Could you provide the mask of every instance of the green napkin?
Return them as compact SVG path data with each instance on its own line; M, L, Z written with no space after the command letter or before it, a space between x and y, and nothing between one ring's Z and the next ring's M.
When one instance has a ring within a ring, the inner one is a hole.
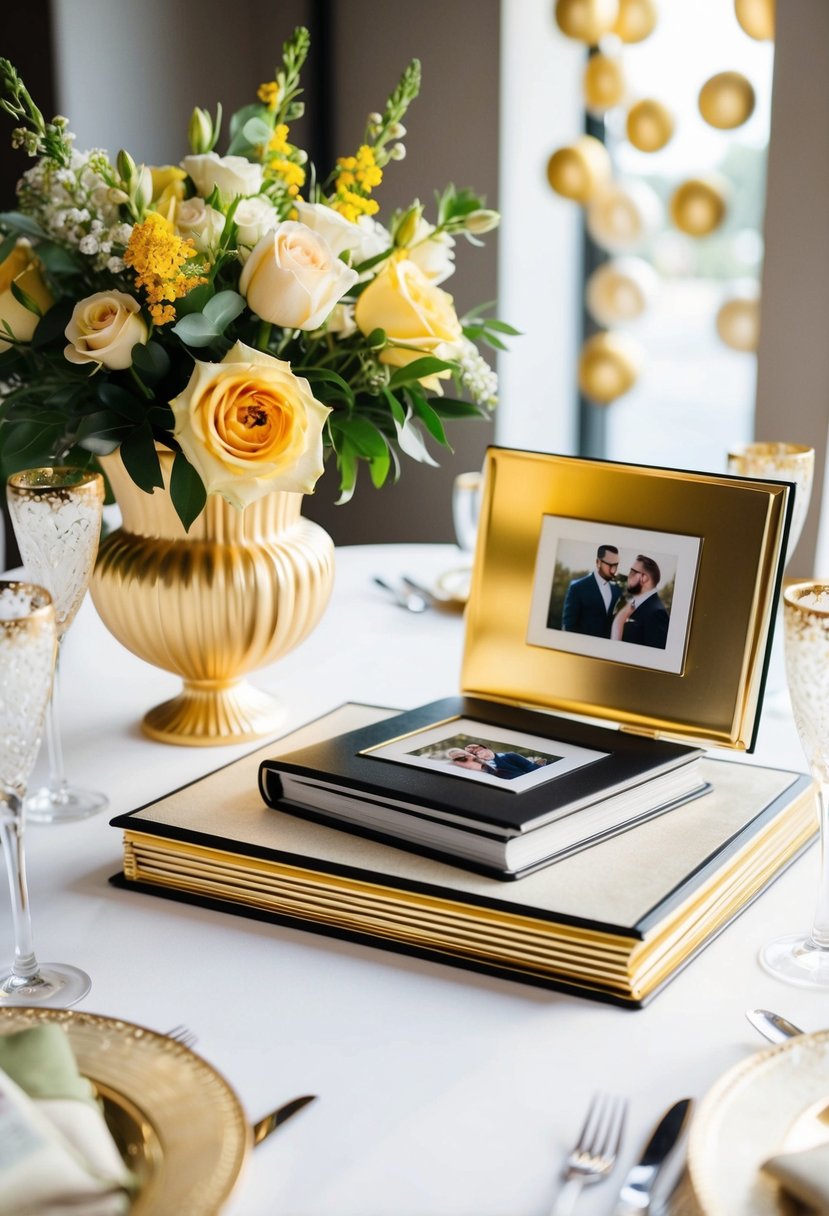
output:
M20 1031L0 1035L0 1068L33 1099L67 1098L84 1101L97 1105L94 1088L88 1080L80 1075L68 1037L58 1024L44 1023Z

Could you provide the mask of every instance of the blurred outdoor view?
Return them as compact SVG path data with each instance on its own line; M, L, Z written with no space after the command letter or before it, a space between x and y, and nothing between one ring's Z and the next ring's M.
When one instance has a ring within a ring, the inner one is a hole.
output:
M671 109L675 122L674 136L660 152L641 153L625 139L625 113L614 110L607 115L606 139L617 176L645 180L665 203L684 179L714 172L727 182L728 211L724 223L710 236L695 239L676 230L668 219L640 254L659 274L661 285L654 304L637 322L624 327L644 348L646 363L636 386L607 409L606 458L724 472L727 447L752 439L757 355L729 348L717 334L715 321L719 306L736 293L759 288L763 257L762 232L774 45L749 38L737 24L733 4L718 0L697 0L693 3L660 3L658 27L643 43L623 47L625 73L633 98L657 98ZM713 74L728 70L742 72L754 87L757 103L751 119L735 130L718 130L705 123L696 104L700 88Z

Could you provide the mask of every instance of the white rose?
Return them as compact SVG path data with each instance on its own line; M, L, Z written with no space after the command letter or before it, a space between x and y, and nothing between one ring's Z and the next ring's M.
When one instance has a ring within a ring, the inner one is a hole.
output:
M300 221L325 239L337 257L346 252L351 252L353 264L358 264L373 257L389 248L391 244L390 234L382 225L367 216L361 216L355 224L327 205L297 201L295 205Z
M327 321L327 331L343 339L352 336L357 330L355 318L355 306L351 303L345 302L336 304Z
M325 240L302 223L286 221L260 239L245 264L240 277L239 288L253 312L264 320L287 328L313 330L322 325L337 302L358 280L357 274L336 257Z
M441 232L435 237L429 236L435 230L433 225L424 220L421 216L418 220L413 237L406 252L406 257L417 265L433 283L440 284L454 272L454 238L446 232Z
M203 199L195 197L178 203L175 213L175 226L179 235L192 240L197 250L207 252L216 247L225 225L225 218L222 213L206 204Z
M96 363L112 370L126 370L132 363L132 348L137 344L146 344L148 337L148 328L140 313L140 306L134 298L120 291L96 293L79 301L64 332L69 342L63 352L67 360L76 364Z
M259 195L244 199L238 204L233 218L238 227L237 239L240 259L246 261L250 251L266 233L276 228L280 222L279 217L272 204L265 196Z
M257 194L261 190L263 179L262 166L239 156L229 156L221 157L213 152L203 154L186 156L182 162L182 167L192 179L200 196L207 197L216 186L224 200L230 202L237 196L245 196Z

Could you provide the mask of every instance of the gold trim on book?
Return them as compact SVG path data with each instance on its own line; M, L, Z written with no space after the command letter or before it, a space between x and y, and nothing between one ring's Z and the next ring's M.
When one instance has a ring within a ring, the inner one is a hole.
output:
M750 744L756 722L768 633L772 623L777 583L783 555L790 490L785 483L619 464L501 449L488 450L484 497L467 619L462 684L464 693L487 699L613 721L633 730L742 749ZM637 538L674 558L677 589L682 575L687 593L682 614L674 601L667 644L677 649L676 669L651 669L654 647L580 637L557 626L552 615L553 583L558 571L575 571L558 558L570 533L580 538L579 560L591 571L598 543L619 540L620 559L638 551ZM551 616L541 642L531 628L537 595L547 587L549 578ZM545 549L545 527L556 520L557 542Z

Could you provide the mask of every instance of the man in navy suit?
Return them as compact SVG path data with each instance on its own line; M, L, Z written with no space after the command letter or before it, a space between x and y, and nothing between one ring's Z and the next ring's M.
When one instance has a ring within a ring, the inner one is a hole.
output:
M669 614L656 591L662 576L658 565L652 558L639 554L631 565L627 581L626 593L629 601L623 605L613 619L611 633L612 639L657 648L665 648L669 624Z
M603 638L609 638L614 609L621 593L615 581L615 576L619 563L619 551L614 545L604 544L598 547L594 571L583 577L572 581L567 590L563 607L561 627L564 631L581 633ZM548 627L555 628L552 620L548 618Z

